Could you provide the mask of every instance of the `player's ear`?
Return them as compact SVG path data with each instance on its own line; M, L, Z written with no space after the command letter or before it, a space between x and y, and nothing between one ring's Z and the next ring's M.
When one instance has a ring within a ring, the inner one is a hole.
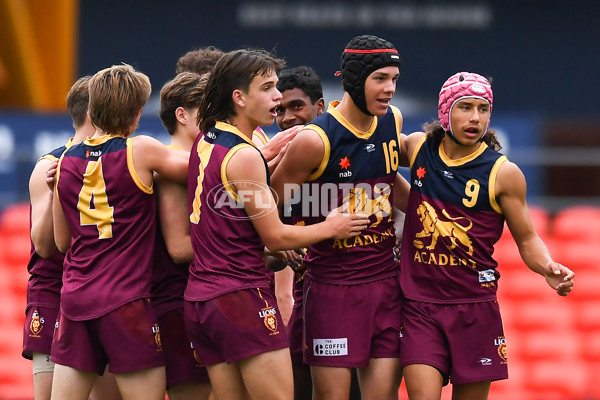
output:
M315 104L317 108L317 115L318 115L322 114L325 110L325 102L323 98L321 98L315 102Z
M243 91L239 89L237 89L233 91L232 95L232 99L234 103L240 107L245 107L245 95Z

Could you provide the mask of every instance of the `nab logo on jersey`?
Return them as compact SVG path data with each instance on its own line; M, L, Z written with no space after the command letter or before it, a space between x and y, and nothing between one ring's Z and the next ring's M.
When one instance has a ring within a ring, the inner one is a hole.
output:
M100 150L95 150L97 151L91 150L93 151L87 150L86 153L86 158L89 158L90 156L95 157L100 157L102 155L102 151Z
M345 157L340 159L340 163L339 164L341 168L342 169L346 170L339 173L339 177L344 178L350 177L352 176L352 172L347 169L351 166L350 161L350 160L347 156Z

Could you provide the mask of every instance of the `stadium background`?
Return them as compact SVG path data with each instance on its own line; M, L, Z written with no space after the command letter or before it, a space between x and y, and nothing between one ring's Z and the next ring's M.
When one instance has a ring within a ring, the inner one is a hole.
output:
M528 180L528 199L536 226L556 259L577 272L575 293L562 299L546 288L542 278L528 271L506 231L494 254L501 264L500 299L508 341L510 380L493 384L490 399L600 399L600 386L594 381L600 370L600 292L595 286L600 250L600 116L597 101L600 85L597 70L600 65L598 12L600 8L595 1L497 1L472 0L390 1L329 0L294 2L279 1L223 0L216 2L107 0L102 2L69 0L0 0L0 294L0 399L32 399L30 362L20 357L28 249L28 177L38 155L63 144L72 132L71 122L65 111L65 95L76 78L125 61L150 76L155 93L144 111L139 131L165 140L165 133L156 114L160 87L174 75L177 58L189 50L212 44L226 51L247 46L273 49L292 66L304 64L313 67L323 80L326 102L341 97L340 82L335 76L342 47L356 34L373 33L394 42L404 60L394 101L405 116L404 132L409 133L436 117L437 93L442 82L457 70L468 70L492 77L495 97L492 127L500 134L506 155L521 166ZM277 129L265 127L270 134Z

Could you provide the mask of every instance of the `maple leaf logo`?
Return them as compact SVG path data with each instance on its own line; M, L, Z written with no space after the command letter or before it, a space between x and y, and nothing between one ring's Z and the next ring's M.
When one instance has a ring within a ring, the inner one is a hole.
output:
M350 161L348 157L343 157L345 158L342 158L339 164L340 165L342 169L346 169L347 170L350 165Z
M425 176L426 172L425 168L423 167L419 167L416 172L418 178L421 179Z

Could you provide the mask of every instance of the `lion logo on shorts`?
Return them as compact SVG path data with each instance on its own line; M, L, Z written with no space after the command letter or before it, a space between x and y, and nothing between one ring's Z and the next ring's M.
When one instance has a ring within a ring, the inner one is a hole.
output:
M264 318L264 323L267 328L273 332L276 332L277 330L277 320L273 314L267 314Z
M416 234L416 238L420 238L431 237L431 243L425 249L430 250L435 249L439 237L448 238L452 244L448 248L451 250L457 247L459 243L467 249L469 255L473 255L473 249L472 242L467 233L472 226L472 221L464 217L453 218L447 213L445 209L441 211L443 215L449 221L443 221L439 219L435 209L428 202L423 201L417 209L417 213L423 226L423 230ZM421 240L415 239L412 244L417 248L421 249L425 246ZM468 225L464 226L454 221L463 220L468 221Z
M158 348L158 351L162 351L162 346L160 333L160 329L158 324L155 324L152 330L154 334L154 339L156 344Z
M36 309L32 314L30 325L30 330L32 334L31 336L36 337L39 335L43 328L43 318L41 318L38 310Z
M391 191L390 185L384 188L382 188L376 185L373 190L375 195L373 199L370 199L365 189L360 187L353 188L343 199L343 203L347 205L347 209L352 213L362 212L368 215L368 216L375 215L376 221L369 227L377 227L387 216L389 223L392 218L392 210L389 198Z

